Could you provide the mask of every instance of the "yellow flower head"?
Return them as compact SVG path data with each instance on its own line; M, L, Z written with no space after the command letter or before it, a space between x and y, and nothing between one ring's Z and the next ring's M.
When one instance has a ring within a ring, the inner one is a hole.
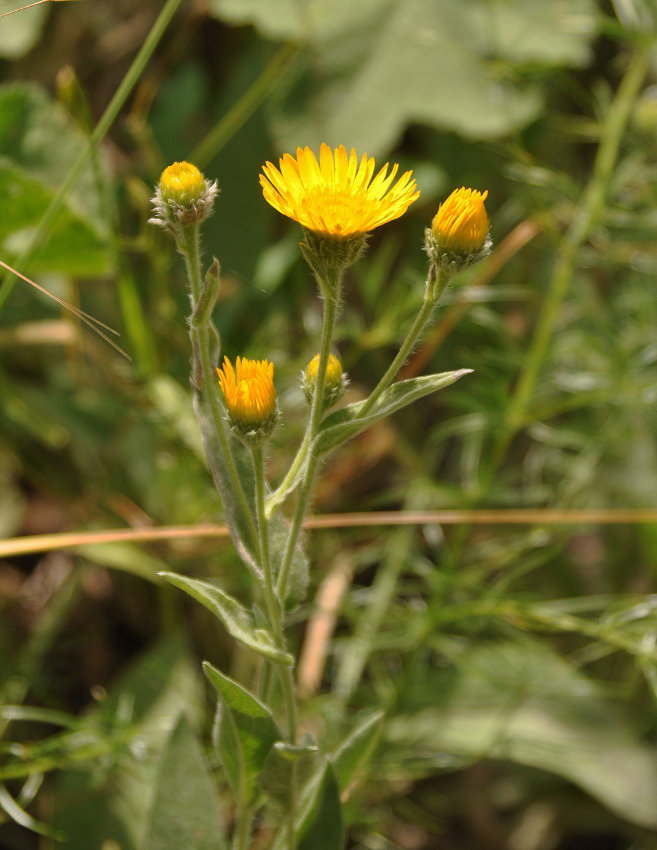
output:
M339 359L332 354L329 354L326 372L326 381L327 385L335 385L339 384L342 378L342 366ZM306 375L310 378L316 380L319 367L320 354L316 354L308 364L306 368Z
M388 175L388 163L374 176L375 160L364 153L359 163L354 148L348 155L344 145L332 150L327 144L321 144L319 162L310 148L297 148L296 159L287 153L279 161L279 169L268 161L263 167L260 182L266 201L282 214L297 221L307 230L324 237L347 239L363 235L377 227L402 216L419 195L415 180L411 179L412 171L405 172L393 185L399 166L395 163Z
M224 357L223 367L217 369L220 385L223 392L231 424L245 436L266 436L274 427L277 417L277 397L273 382L274 363L266 360L258 361L237 357L234 369L228 357Z
M335 403L344 393L349 382L347 377L343 372L342 365L339 359L333 355L329 354L326 370L324 389L323 407L328 407ZM315 391L319 367L320 355L316 354L311 360L302 374L302 386L307 400L310 405Z
M187 162L183 161L173 163L162 172L159 183L159 187L164 199L186 206L201 197L205 191L205 179L197 167Z
M432 222L432 234L442 249L459 254L471 254L481 249L486 242L490 225L484 204L488 193L462 187L453 191L439 208Z
M211 182L205 178L196 166L184 161L174 163L166 168L162 173L153 198L154 216L149 220L177 233L179 227L201 222L211 214L214 201L218 191L216 181Z

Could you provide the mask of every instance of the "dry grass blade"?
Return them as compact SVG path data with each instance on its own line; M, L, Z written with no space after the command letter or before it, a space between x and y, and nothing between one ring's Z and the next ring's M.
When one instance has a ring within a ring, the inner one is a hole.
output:
M645 509L589 510L529 509L409 511L345 513L319 515L308 518L304 524L305 529L314 530L354 527L367 527L438 524L444 525L625 525L657 523L657 508ZM202 537L229 537L226 526L211 524L200 524L189 526L168 526L134 529L113 529L89 532L72 532L37 535L0 540L0 557L10 557L41 552L73 548L83 545L124 541L143 542Z
M128 360L132 359L124 350L108 337L105 331L118 336L118 332L106 324L89 314L70 304L4 262L0 259L0 266L32 286L45 295L55 301L65 309L73 314L77 318L105 340L109 345Z
M50 2L70 2L70 0L37 0L34 2L32 2L20 7L4 13L0 14L0 19L16 13L36 6L43 5Z

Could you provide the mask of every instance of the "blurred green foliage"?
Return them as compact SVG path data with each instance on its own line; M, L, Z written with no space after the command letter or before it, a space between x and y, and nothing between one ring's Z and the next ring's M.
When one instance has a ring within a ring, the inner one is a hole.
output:
M350 272L337 346L351 379L348 403L364 397L388 364L421 302L426 260L419 246L440 200L457 185L486 189L496 252L455 288L409 365L413 374L467 368L475 372L436 397L429 396L355 439L326 463L314 511L463 508L657 508L657 300L655 296L657 202L656 20L651 0L442 1L213 0L183 3L119 117L51 224L47 238L19 270L119 331L129 361L21 280L0 311L0 532L5 537L62 530L221 522L221 509L204 461L188 389L187 303L183 270L166 236L147 224L152 186L170 161L193 158L222 189L204 244L223 263L223 294L215 314L226 354L273 359L284 419L273 440L269 472L278 483L307 414L297 375L316 351L320 311L313 283L298 251L299 229L265 205L256 180L262 163L300 145L343 144L414 170L423 195L405 218L376 232L366 258ZM481 850L657 849L657 604L656 525L491 525L313 532L309 542L315 573L309 599L296 614L295 639L302 644L316 586L346 567L350 579L320 692L304 706L304 723L323 726L336 749L354 720L383 707L382 734L346 789L350 846L370 850L464 847ZM188 742L208 741L213 699L201 690L198 657L245 682L255 665L203 611L154 581L158 568L214 579L238 598L250 580L227 543L191 538L165 544L114 543L0 561L0 671L3 689L0 844L9 850L53 846L133 850L193 845L152 816L185 790L162 779L195 776L195 800L209 796L206 769L222 777L217 750ZM162 8L156 0L86 0L41 6L0 20L0 259L11 265L21 255ZM613 105L631 62L644 52L650 60L627 104L628 118L602 191L603 209L578 249L527 404L510 431L508 416L555 273L600 167L597 152L609 137ZM202 807L206 826L231 817ZM0 0L0 14L18 4Z

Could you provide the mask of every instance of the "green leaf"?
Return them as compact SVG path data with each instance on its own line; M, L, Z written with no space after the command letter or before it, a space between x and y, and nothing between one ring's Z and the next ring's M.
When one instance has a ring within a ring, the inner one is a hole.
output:
M332 756L332 761L340 791L345 790L359 769L370 757L380 736L383 726L384 711L377 711L369 716L348 735Z
M76 160L87 141L80 131L59 106L40 89L31 85L13 84L0 87L0 194L12 201L0 207L0 243L6 260L21 253L28 243L44 212L58 190L62 177ZM106 189L102 163L98 161L84 171L49 228L48 241L37 250L30 265L31 269L87 275L105 275L114 270L114 251L111 239L113 204Z
M302 9L291 0L212 0L211 9L220 18L236 25L254 24L265 37L307 44L307 64L297 63L297 78L289 83L273 107L275 129L282 148L293 151L300 138L316 150L322 140L332 145L343 143L373 154L391 147L409 123L423 123L474 138L494 138L521 127L534 118L544 102L540 73L548 74L556 65L584 65L590 54L590 43L598 30L594 0L556 0L541 4L510 0L492 7L487 0L440 0L407 0L403 4L390 0L337 0L329 4L317 0ZM313 117L318 114L325 116L320 128ZM322 68L321 79L314 72L318 62ZM530 62L533 74L522 73Z
M163 751L155 782L154 798L143 850L220 850L226 845L223 826L214 783L205 763L200 745L183 714L172 731Z
M398 718L388 724L386 738L396 764L412 755L431 764L438 754L449 752L471 759L490 758L510 761L552 772L578 785L621 817L647 828L657 828L657 752L654 747L640 741L631 723L615 711L603 697L597 685L546 646L532 641L520 643L503 642L471 650L461 658L455 680L447 688L445 681L426 682L426 694L433 704L409 716Z
M338 784L332 764L327 758L318 774L311 783L307 793L302 801L302 808L297 828L297 850L341 850L344 840L344 833L341 804Z
M148 553L138 546L127 542L117 541L119 542L94 543L86 544L78 547L78 553L92 563L133 574L152 582L157 583L157 574L166 564L160 559Z
M272 635L264 629L257 627L254 616L244 606L228 594L209 582L189 578L178 574L160 571L159 576L187 593L206 607L221 621L229 633L237 640L265 657L282 664L291 664L295 661L291 655L276 646Z
M238 799L246 804L252 800L256 787L256 781L275 742L280 739L281 734L268 707L242 686L222 673L207 661L202 665L208 678L219 694L221 707L218 737L218 748L227 777Z
M330 414L321 422L319 432L314 445L317 454L325 454L382 419L401 409L419 398L450 385L463 376L472 372L469 368L455 371L423 376L395 383L382 393L377 401L364 417L360 418L360 412L368 400L350 404ZM305 472L305 464L303 464L284 490L276 491L268 504L268 509L281 503L300 483Z
M102 847L104 842L113 841L124 850L143 850L143 838L153 802L153 795L161 754L175 722L183 712L194 727L200 726L203 710L203 688L196 664L190 657L184 642L178 636L161 643L140 658L112 688L106 698L80 721L80 729L71 740L70 767L60 769L55 788L54 827L66 835L66 850L85 850ZM94 742L100 733L115 745L102 758L97 755L86 764L76 758L75 747L83 749L88 741Z
M360 412L368 400L351 404L332 413L321 424L315 445L317 453L322 454L333 449L356 435L381 419L387 417L418 399L424 396L450 385L465 375L471 373L471 369L460 370L423 376L395 383L385 390L370 410L361 419Z
M276 742L268 756L258 782L259 786L267 795L271 801L277 805L283 813L289 810L292 793L294 788L294 799L299 799L299 790L305 787L309 779L316 769L317 753L318 748L314 741L309 737L301 746L293 746L281 741Z

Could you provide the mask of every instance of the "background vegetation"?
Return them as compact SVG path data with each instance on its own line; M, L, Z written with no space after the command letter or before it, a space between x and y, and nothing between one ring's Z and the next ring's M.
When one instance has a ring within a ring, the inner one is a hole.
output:
M297 249L299 229L267 208L256 181L261 164L301 145L338 144L413 168L423 195L403 220L376 231L367 258L350 272L338 345L355 400L378 381L421 302L426 264L422 236L440 201L457 185L487 190L495 252L454 290L405 374L470 367L475 373L375 428L336 455L324 470L314 513L465 510L467 515L394 527L316 530L308 538L315 570L311 595L297 613L306 728L322 725L337 743L352 720L379 706L387 712L383 734L348 796L349 846L370 850L655 850L657 846L657 443L657 299L655 295L657 207L657 13L652 0L359 0L167 0L87 0L43 5L0 20L0 259L117 329L130 361L28 285L6 274L0 293L0 537L87 530L221 523L221 509L204 464L188 391L189 354L183 269L165 235L147 224L151 191L163 167L178 158L193 161L222 186L215 214L205 229L206 246L221 259L225 280L216 318L227 354L274 359L284 415L269 473L277 481L301 431L305 408L298 373L315 352L320 310L313 283ZM61 551L46 542L27 555L8 539L0 562L2 694L1 848L169 848L156 828L167 786L158 762L166 732L182 710L189 719L175 764L191 790L187 811L208 810L194 777L201 749L221 777L211 741L212 705L198 669L202 657L239 679L254 665L202 610L156 580L158 568L217 578L236 596L249 580L227 541L193 531L166 542L86 540ZM326 660L321 611L335 614L335 641ZM0 0L0 13L18 6L17 0Z

